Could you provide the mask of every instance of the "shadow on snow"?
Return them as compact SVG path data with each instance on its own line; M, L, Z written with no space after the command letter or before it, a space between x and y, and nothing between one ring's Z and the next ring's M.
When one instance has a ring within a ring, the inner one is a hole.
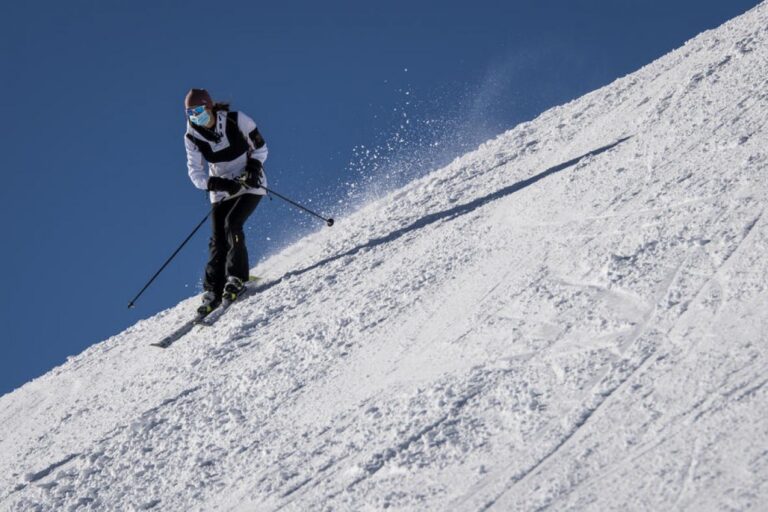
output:
M575 165L583 159L598 155L611 149L631 138L628 136L608 145L593 150L582 155L547 169L538 174L465 204L459 205L450 209L428 215L417 220L409 225L394 231L385 236L373 239L344 252L324 259L308 267L288 272L278 279L256 289L257 292L263 292L278 284L286 279L303 274L345 257L354 255L366 249L370 249L393 241L407 234L430 225L439 221L449 221L473 211L491 202L510 195L534 184L540 180ZM495 165L491 170L506 165L508 161Z

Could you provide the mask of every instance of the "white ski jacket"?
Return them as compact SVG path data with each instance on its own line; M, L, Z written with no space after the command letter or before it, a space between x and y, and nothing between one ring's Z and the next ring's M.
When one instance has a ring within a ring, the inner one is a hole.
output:
M231 179L237 179L243 174L249 157L264 163L268 154L268 149L253 120L242 112L220 110L216 114L216 122L211 129L200 128L187 121L187 129L184 137L187 159L188 173L192 182L198 189L207 190L208 176L216 176ZM267 186L266 176L262 171L261 188L244 188L232 197L227 192L210 192L209 196L212 203L218 202L247 193L265 196L266 192L263 187ZM206 161L209 167L206 172L205 165Z

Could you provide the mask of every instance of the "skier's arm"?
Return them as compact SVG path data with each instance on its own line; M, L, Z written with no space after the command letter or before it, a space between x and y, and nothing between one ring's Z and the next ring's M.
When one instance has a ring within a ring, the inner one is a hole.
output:
M268 154L268 149L265 141L258 129L255 123L250 117L240 111L238 114L238 126L240 130L246 137L251 148L250 157L259 160L262 164L266 161Z
M188 174L195 187L202 190L207 190L208 182L208 173L205 168L202 154L192 141L190 141L185 135L185 145L187 158Z

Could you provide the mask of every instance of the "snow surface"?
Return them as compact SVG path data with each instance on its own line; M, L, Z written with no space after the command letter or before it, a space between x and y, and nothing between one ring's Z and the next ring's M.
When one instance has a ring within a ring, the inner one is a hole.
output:
M543 510L768 510L768 304L768 228L765 220L768 104L768 7L765 3L631 75L517 127L446 166L287 248L253 270L270 279L256 296L236 305L212 328L195 331L166 351L148 346L183 322L199 298L191 298L93 347L0 400L0 510Z

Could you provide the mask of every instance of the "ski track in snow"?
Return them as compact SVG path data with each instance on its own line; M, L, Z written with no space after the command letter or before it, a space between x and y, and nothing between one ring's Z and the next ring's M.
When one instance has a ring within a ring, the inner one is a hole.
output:
M252 270L267 278L257 293L232 306L214 326L195 329L166 351L147 346L181 326L199 298L190 298L73 357L53 371L0 398L0 510L460 510L756 510L768 504L768 361L764 337L768 329L768 230L764 216L768 98L768 5L763 4L630 75L518 126L457 160L289 247Z

